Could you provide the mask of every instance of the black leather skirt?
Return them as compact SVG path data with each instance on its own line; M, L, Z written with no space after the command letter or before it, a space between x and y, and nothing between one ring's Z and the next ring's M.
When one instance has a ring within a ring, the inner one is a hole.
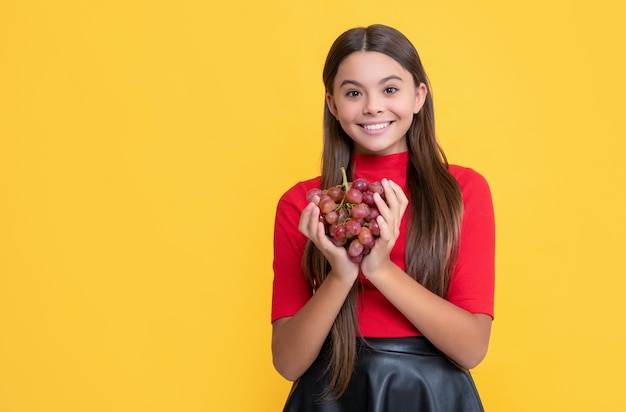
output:
M455 365L444 356L425 337L409 337L411 338L375 339L366 339L370 346L359 342L357 346L357 364L349 385L345 393L337 400L323 399L319 398L329 384L324 371L327 354L324 347L316 360L303 376L294 383L285 405L284 412L437 412L476 412L484 410L473 380L469 372L461 369Z

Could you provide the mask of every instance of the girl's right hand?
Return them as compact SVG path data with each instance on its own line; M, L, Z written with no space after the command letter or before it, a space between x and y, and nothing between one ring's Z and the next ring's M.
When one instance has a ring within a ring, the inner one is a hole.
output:
M359 265L350 260L345 248L334 245L329 239L325 232L324 224L320 220L320 209L315 203L315 199L306 206L302 212L298 228L300 232L313 242L326 258L329 262L332 268L330 275L335 275L346 281L353 283L357 279L359 271Z

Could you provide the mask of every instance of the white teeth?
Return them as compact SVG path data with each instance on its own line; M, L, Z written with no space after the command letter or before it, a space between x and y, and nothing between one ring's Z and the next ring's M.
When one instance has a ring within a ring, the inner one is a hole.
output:
M386 123L377 124L367 125L363 125L363 128L367 130L379 130L385 128L389 126L390 122L386 122Z

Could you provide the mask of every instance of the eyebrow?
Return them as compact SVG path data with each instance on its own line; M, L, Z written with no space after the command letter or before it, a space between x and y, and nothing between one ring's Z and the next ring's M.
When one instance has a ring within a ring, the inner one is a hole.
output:
M379 85L383 84L390 80L398 80L402 82L403 80L402 78L396 75L391 75L381 79L378 83ZM347 84L351 84L361 88L365 87L359 82L355 80L351 80L347 79L348 80L344 80L340 85L340 88Z

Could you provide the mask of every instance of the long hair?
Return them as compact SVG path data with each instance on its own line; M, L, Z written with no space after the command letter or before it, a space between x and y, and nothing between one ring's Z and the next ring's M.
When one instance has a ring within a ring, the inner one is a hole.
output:
M414 117L406 135L410 161L407 170L408 197L411 205L408 209L405 260L407 273L432 292L445 298L456 258L463 207L460 189L454 177L449 173L447 159L436 139L433 104L430 85L417 51L408 39L395 29L381 24L347 30L336 39L330 49L323 71L323 81L327 92L333 95L333 85L339 66L348 55L360 51L373 51L382 53L392 58L412 74L416 86L424 82L428 91L424 105ZM356 360L356 335L360 335L356 310L357 306L358 282L354 284L330 331L330 356L327 369L329 384L324 395L330 394L336 399L344 393L350 380ZM321 184L324 189L341 183L340 167L345 167L348 172L348 178L352 177L351 155L353 146L350 138L324 104L324 140L321 170ZM327 276L330 266L321 252L309 241L306 246L303 258L303 267L312 288L317 289Z

